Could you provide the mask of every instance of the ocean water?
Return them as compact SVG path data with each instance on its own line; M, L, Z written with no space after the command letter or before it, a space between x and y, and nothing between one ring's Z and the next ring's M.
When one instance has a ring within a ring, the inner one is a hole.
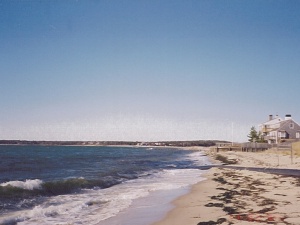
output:
M70 224L136 224L143 225L141 221L150 221L154 218L142 218L145 212L144 207L147 211L152 210L152 216L162 212L164 205L171 201L174 196L187 190L190 186L202 180L203 171L196 168L200 165L206 165L210 162L201 152L167 148L103 147L59 146L0 146L0 225L53 224L57 225ZM140 217L133 216L138 210Z

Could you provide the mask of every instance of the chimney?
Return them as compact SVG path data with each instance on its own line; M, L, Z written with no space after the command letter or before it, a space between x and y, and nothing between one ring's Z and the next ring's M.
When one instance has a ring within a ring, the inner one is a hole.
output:
M269 115L269 120L273 120L273 115Z
M285 116L285 120L291 120L292 118L290 114L286 114Z

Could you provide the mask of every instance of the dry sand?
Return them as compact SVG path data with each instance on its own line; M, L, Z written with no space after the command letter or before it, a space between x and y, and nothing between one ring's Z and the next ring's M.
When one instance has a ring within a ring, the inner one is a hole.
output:
M217 153L225 156L230 159L236 160L238 166L251 166L260 167L283 168L296 169L300 169L300 157L296 155L291 156L290 152L288 151L278 151L277 153L276 149L271 149L271 150L260 152L240 152L230 151ZM212 155L212 153L209 154Z
M211 168L206 175L206 180L193 186L190 193L181 197L174 201L175 208L162 220L152 225L192 225L237 224L245 225L262 224L285 224L300 225L300 177L290 177L251 171L243 170ZM221 154L237 161L239 166L293 168L300 169L300 157L294 157L292 165L290 156L281 153L278 166L278 154L271 151L260 153L238 152L222 152ZM212 155L210 151L208 154Z

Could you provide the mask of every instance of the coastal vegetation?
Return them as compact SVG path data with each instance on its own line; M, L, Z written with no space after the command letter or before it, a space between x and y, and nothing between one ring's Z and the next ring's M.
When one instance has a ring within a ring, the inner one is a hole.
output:
M215 159L224 163L225 164L237 164L237 160L235 159L230 159L227 157L220 154L217 154L215 157Z
M265 143L266 141L264 140L262 135L261 132L257 132L256 128L253 126L252 126L249 133L247 137L248 137L248 141L250 142Z

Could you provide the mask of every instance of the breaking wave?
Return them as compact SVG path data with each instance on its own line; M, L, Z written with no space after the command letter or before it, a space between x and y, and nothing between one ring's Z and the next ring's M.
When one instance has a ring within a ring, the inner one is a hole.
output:
M26 198L37 196L51 196L67 194L74 193L79 191L83 189L102 188L107 188L117 184L121 183L121 179L110 177L106 177L98 180L87 180L83 178L73 178L65 180L46 182L37 179L35 180L17 181L13 181L7 182L0 184L0 198L4 199L13 198L21 198L28 197Z
M23 189L30 190L36 189L40 189L43 182L44 181L42 181L38 179L33 179L35 180L16 181L12 181L1 183L0 186L5 187L9 186Z
M18 224L27 225L50 224L75 224L79 221L83 224L98 224L102 221L117 215L120 212L128 208L132 203L136 199L148 196L155 191L174 190L185 187L203 180L200 170L194 169L188 169L172 170L164 169L166 170L156 171L150 175L145 174L137 179L128 180L117 185L114 185L109 188L99 188L99 186L91 189L84 189L80 192L74 192L70 194L50 196L45 198L38 204L34 204L26 209L6 214L0 221L0 225L14 225ZM63 183L63 189L68 190L68 187L86 187L100 184L95 181L89 181L83 178L75 178L64 181L54 182L46 182L41 184L41 188L32 190L20 189L32 193L39 193L52 191ZM17 188L8 185L1 188ZM112 184L108 182L106 186Z

